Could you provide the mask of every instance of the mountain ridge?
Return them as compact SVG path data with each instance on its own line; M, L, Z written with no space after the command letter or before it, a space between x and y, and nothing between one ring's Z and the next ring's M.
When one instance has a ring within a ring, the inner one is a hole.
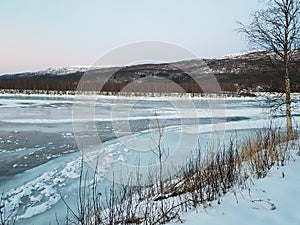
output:
M175 82L185 87L186 92L200 92L202 91L193 84L193 80L189 74L214 74L220 84L223 91L238 91L242 89L264 91L282 91L283 87L283 79L279 72L276 68L280 68L280 63L274 60L274 53L265 51L250 51L209 59L194 59L168 63L127 65L123 67L119 66L115 67L83 66L61 67L33 72L27 72L11 74L4 74L0 76L0 88L5 89L35 89L58 90L75 90L81 78L87 73L94 73L100 76L112 73L105 88L109 91L119 91L128 84L139 79L147 77L161 77ZM295 59L291 66L291 81L292 91L300 91L300 51L297 50Z

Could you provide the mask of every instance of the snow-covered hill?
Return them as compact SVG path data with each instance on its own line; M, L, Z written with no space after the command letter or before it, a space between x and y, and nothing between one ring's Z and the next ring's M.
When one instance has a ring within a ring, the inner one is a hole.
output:
M70 67L63 67L53 68L49 68L45 70L37 71L36 73L37 75L48 74L64 75L79 72L85 72L93 67L89 66L72 66Z
M201 77L205 74L214 74L218 81L223 91L237 91L245 89L260 91L281 91L284 83L281 75L275 67L280 66L278 62L269 59L275 55L271 52L261 51L249 51L251 52L240 53L213 59L197 59L177 62L173 63L151 64L141 64L122 67L82 66L51 68L41 71L2 75L0 77L0 88L5 89L38 89L75 90L79 81L86 71L97 71L97 76L101 76L107 74L113 74L110 78L110 88L118 86L120 88L124 85L136 80L147 77L162 77L180 84L186 85L187 90L195 90L195 87L190 84L194 82L190 75L191 74ZM295 61L292 65L291 72L291 90L300 92L300 51L296 53ZM110 91L119 91L118 88Z

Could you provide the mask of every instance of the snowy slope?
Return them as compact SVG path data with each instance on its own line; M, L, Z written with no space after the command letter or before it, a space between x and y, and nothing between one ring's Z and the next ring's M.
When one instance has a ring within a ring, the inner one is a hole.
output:
M234 225L238 224L249 225L265 225L269 224L276 225L300 225L300 219L299 207L300 203L300 178L299 174L300 168L300 157L293 152L292 155L293 159L284 167L273 167L272 169L266 178L258 180L254 179L251 180L250 189L242 190L239 189L233 190L220 199L219 204L218 201L213 202L205 206L202 206L196 210L182 215L181 218L186 225L196 225L200 224L211 225ZM178 224L178 222L174 222L169 224L172 225Z
M219 57L215 57L214 59L216 60L229 59L244 58L246 57L249 58L249 55L253 55L258 54L265 52L266 51L249 50L251 51L248 51L237 53L227 55Z

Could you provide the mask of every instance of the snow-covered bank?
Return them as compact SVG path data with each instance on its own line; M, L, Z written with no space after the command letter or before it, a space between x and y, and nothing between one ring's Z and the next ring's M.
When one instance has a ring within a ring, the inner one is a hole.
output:
M250 97L244 94L234 93L166 93L154 93L146 92L148 93L142 92L117 92L95 91L74 91L68 90L64 91L56 90L26 90L6 89L2 89L0 92L0 96L35 96L33 97L42 96L47 97L51 96L56 97L70 97L74 96L79 97L84 97L111 98L151 98L151 99L156 98L207 98L242 97Z
M219 200L203 205L196 209L187 213L181 215L181 218L186 225L195 225L199 224L214 225L224 224L225 225L235 225L239 224L248 225L267 225L265 224L280 225L287 224L292 225L296 225L300 224L299 204L300 204L300 178L299 174L300 168L300 156L296 155L296 151L292 151L292 160L287 162L287 165L283 167L276 167L275 165L264 179L249 179L249 188L242 190L240 188L236 188L229 192ZM174 225L179 224L178 222L173 222L169 225Z
M112 98L119 97L127 97L144 98L144 97L151 98L155 98L159 97L163 98L167 97L170 98L214 98L237 97L278 97L280 93L272 92L252 92L240 93L234 92L212 93L171 93L165 92L167 93L135 92L112 92L100 91L102 92L96 91L76 91L68 90L64 91L56 90L28 90L6 89L0 89L0 96L43 96L47 97L51 96L56 97L62 96L61 97L83 96L96 97L103 97L107 98L114 97ZM292 93L292 97L296 98L300 96L300 93Z
M6 89L2 89L0 92L0 96L21 97L31 96L32 97L44 97L67 98L71 99L85 97L91 98L120 99L131 99L133 98L142 100L145 99L149 99L153 100L157 99L172 99L185 98L198 99L196 98L205 99L218 99L222 98L231 99L237 98L250 99L258 97L259 98L274 98L279 97L283 94L274 92L243 92L239 93L235 92L209 93L160 93L128 92L122 92L90 91L76 91L68 90L64 91L56 90L26 90ZM300 97L300 93L291 93L291 97L296 99Z

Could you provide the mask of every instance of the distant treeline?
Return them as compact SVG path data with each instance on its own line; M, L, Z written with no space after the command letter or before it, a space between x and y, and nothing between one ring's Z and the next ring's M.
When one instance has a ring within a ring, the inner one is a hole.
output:
M83 73L81 72L65 75L48 75L48 74L33 76L17 76L13 75L10 77L6 76L4 77L0 77L0 89L32 90L42 90L73 91L77 90L90 91L95 91L118 92L122 91L135 92L146 92L175 93L203 93L202 88L194 80L185 78L179 79L178 78L174 79L169 78L160 80L159 77L155 79L141 81L140 79L146 77L134 77L129 80L123 79L125 78L119 79L113 77L107 81L103 81L95 79L87 79L81 80ZM221 84L222 90L235 92L238 89L233 84L222 82ZM209 88L206 83L206 89L210 89ZM213 86L211 90L214 90Z
M195 81L187 80L180 81L176 80L173 82L147 82L139 83L138 80L123 81L111 79L104 83L96 80L87 81L80 83L81 76L76 75L53 76L23 77L16 77L9 79L0 79L0 89L34 90L49 90L65 91L86 90L97 91L118 92L122 91L135 92L141 92L182 93L184 92L189 93L203 93L202 89ZM266 91L275 92L282 91L283 87L283 82L281 77L272 76L269 74L263 74L243 76L234 74L230 74L226 75L222 74L223 75L216 75L217 78L222 91L227 92L252 91ZM292 92L300 92L300 76L293 75L292 78Z

